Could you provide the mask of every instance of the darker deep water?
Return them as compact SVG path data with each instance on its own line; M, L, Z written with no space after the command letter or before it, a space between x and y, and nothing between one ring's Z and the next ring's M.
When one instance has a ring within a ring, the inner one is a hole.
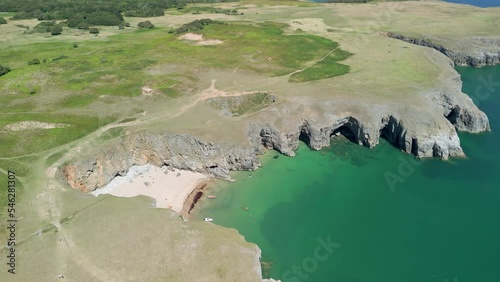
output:
M500 66L476 69L467 67L457 68L464 82L463 89L489 117L493 132L480 134L459 134L467 159L453 159L448 162L437 160L416 161L384 141L374 149L368 149L340 138L333 141L332 146L317 153L302 145L295 158L280 157L274 160L273 153L263 158L263 168L253 172L236 173L237 182L230 184L221 182L209 189L218 196L216 200L201 201L198 217L212 217L217 224L235 228L249 241L257 243L263 252L262 256L264 275L287 282L310 281L361 282L455 282L500 281L500 110ZM405 181L391 187L384 176L389 172L400 175ZM398 167L410 160L413 162L400 173ZM332 245L324 249L329 240Z

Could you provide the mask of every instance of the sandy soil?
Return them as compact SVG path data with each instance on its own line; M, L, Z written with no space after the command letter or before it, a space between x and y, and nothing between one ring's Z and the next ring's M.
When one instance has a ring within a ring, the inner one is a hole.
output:
M223 43L224 41L216 39L203 40L203 35L199 34L190 33L186 33L186 34L179 36L179 39L192 41L196 41L197 43L197 45L207 46L208 45L218 45Z
M50 123L35 121L22 121L15 123L6 125L3 129L9 131L20 131L24 130L43 129L62 128L68 126L65 124L54 123Z
M148 86L145 86L141 87L142 96L143 95L149 96L155 94L154 89L152 89L152 88Z
M109 194L120 197L133 197L141 195L147 196L153 198L156 202L156 208L168 208L180 213L189 194L202 182L208 180L207 176L203 174L189 171L177 170L169 170L164 167L161 168L149 164L142 166L133 166L125 176L119 176L112 180L109 184L102 188L92 192L93 195L97 196L101 194Z

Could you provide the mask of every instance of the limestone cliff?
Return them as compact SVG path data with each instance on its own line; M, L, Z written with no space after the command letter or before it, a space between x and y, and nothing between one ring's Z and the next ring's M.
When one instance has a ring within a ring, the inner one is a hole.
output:
M415 38L390 32L384 32L382 35L407 42L413 44L427 47L435 49L447 56L458 66L468 66L479 67L487 65L494 65L500 63L500 38L492 37L481 37L477 36L472 38L468 38L464 44L469 44L475 47L469 51L465 51L461 49L455 50L446 47L427 38Z
M107 147L94 156L89 156L85 159L77 160L71 164L64 167L62 171L71 187L85 191L91 191L104 186L118 175L125 175L129 168L135 165L142 165L149 163L159 166L165 165L170 167L206 173L221 178L229 178L229 170L255 170L259 165L253 149L240 147L226 143L214 143L202 141L190 135L160 134L153 134L145 132L139 132Z
M149 163L159 166L166 166L205 173L220 178L230 178L229 172L237 170L256 170L259 166L257 154L261 153L263 147L276 150L288 156L294 156L301 139L312 148L318 150L329 145L332 137L342 134L354 142L369 147L373 147L378 144L381 136L403 151L419 157L435 157L443 159L464 156L456 130L471 132L490 131L489 124L487 116L475 106L470 98L459 90L460 84L455 83L451 86L426 93L433 102L434 107L429 110L441 112L441 118L436 119L431 116L419 116L418 112L391 112L389 108L377 109L377 115L347 116L333 116L329 113L326 117L306 119L296 123L286 127L270 123L259 123L257 119L248 121L248 144L233 144L226 142L212 142L201 140L191 135L166 133L158 134L145 131L133 133L116 143L111 144L96 155L77 160L63 167L62 172L72 188L89 191L102 187L119 175L124 175L131 166Z

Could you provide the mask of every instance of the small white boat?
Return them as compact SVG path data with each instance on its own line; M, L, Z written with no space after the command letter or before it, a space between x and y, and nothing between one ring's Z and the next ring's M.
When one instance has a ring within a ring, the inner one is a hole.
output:
M213 195L209 195L208 197L209 199L213 199L217 196Z
M211 218L204 218L204 221L208 222L212 222L214 220Z

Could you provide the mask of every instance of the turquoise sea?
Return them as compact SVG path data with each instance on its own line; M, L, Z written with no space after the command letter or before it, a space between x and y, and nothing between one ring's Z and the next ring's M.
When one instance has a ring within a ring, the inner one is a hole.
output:
M475 134L460 134L462 145L469 158L446 161L432 160L417 161L384 141L373 150L352 143L342 138L336 138L330 147L318 152L301 145L295 158L278 156L273 151L262 158L263 168L253 172L241 172L234 175L236 183L217 182L208 189L217 196L216 200L202 200L196 212L197 218L212 217L216 224L237 229L246 239L260 245L265 276L280 279L284 282L313 281L358 282L487 282L500 281L500 66L476 69L465 67L456 69L462 74L463 88L489 116L492 128L492 133ZM392 186L387 177L400 180Z
M455 3L472 5L482 7L496 7L500 6L500 1L498 0L446 0L446 2L451 2Z
M496 7L500 6L500 0L445 0L443 1L455 3L472 5L482 7ZM329 0L310 0L313 2L329 2Z

